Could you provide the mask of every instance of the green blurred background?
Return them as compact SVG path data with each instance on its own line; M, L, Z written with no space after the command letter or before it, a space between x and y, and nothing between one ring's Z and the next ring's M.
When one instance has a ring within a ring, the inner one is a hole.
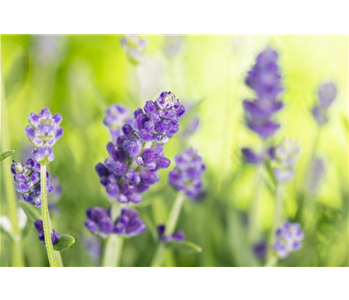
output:
M2 123L2 135L6 130L10 137L11 146L16 152L12 158L21 161L31 147L24 133L28 114L48 105L53 113L60 112L63 116L64 135L55 146L56 159L49 167L50 174L58 176L64 191L58 205L60 213L52 217L55 230L75 236L77 244L62 253L65 266L91 266L99 264L88 256L84 242L92 235L84 228L85 210L91 206L108 206L109 202L93 167L107 156L105 146L109 139L108 129L102 123L105 110L111 104L120 103L134 110L147 100L154 99L162 90L171 90L185 103L194 104L193 112L200 117L199 131L184 141L179 134L165 147L165 155L171 159L188 145L198 149L208 167L204 177L207 197L200 203L186 202L177 227L185 231L187 239L203 247L203 252L198 254L170 251L166 253L165 266L250 266L264 264L251 255L246 238L246 219L254 187L255 169L241 162L240 149L247 146L260 147L260 139L246 128L243 121L242 101L252 96L252 92L244 84L246 73L254 62L256 55L269 45L280 52L280 64L285 90L282 97L286 107L277 115L282 127L270 143L276 143L285 137L298 139L302 150L295 178L287 187L283 218L304 224L299 212L303 202L300 193L304 182L317 128L310 111L316 100L316 91L319 84L330 79L338 85L339 94L330 112L330 122L323 128L316 153L325 159L326 172L316 199L316 232L305 237L303 248L280 262L280 266L348 266L348 134L347 130L348 106L348 36L181 36L178 53L170 53L167 47L169 39L159 35L146 36L147 46L142 63L135 67L128 61L118 35L72 35L66 36L2 35L1 40L1 63L7 112L8 124ZM155 224L165 222L176 194L167 184L167 174L171 168L161 171L161 182L146 193L144 203L137 206L149 229L139 236L126 241L121 266L148 266L156 248ZM32 227L23 240L26 266L44 266L48 263L44 248L37 238L37 234ZM262 195L259 216L260 237L267 236L271 228L274 208L274 194L265 184L260 191ZM1 266L11 266L11 244L8 236L1 234ZM1 215L8 214L3 183L1 189ZM189 115L180 126L185 127Z

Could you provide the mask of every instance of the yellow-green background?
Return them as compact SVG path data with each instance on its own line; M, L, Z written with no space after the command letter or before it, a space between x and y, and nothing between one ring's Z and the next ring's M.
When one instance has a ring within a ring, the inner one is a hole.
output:
M105 146L109 139L108 131L102 123L105 108L114 103L120 103L129 107L132 111L147 100L154 99L162 90L171 90L183 101L200 102L197 109L200 120L199 130L185 143L177 136L165 147L165 154L171 159L188 145L194 146L204 158L207 168L204 180L208 196L200 203L187 202L182 212L177 228L186 231L187 239L201 246L204 251L200 254L184 254L176 251L167 253L166 265L185 266L244 266L257 264L246 253L244 238L246 229L241 221L248 210L254 188L254 168L241 163L240 149L247 146L260 147L260 139L244 127L242 103L244 99L253 97L253 93L244 84L245 75L254 62L256 55L269 44L280 53L280 65L285 91L281 97L286 107L277 115L282 127L270 143L276 143L285 137L297 139L302 149L295 179L287 186L285 203L284 218L302 223L296 216L299 203L298 192L302 187L317 128L310 111L316 100L316 90L319 84L332 79L338 86L338 96L330 112L330 122L323 128L316 153L326 160L326 173L317 198L317 217L319 224L315 235L305 240L303 248L279 264L287 266L343 266L348 264L348 140L344 125L348 116L348 36L184 36L182 50L174 57L170 58L164 54L165 36L146 36L147 44L144 60L136 69L128 61L120 43L120 36L112 35L91 36L87 35L56 36L54 50L44 50L45 36L18 36L1 36L1 61L5 90L8 124L2 126L2 133L8 131L11 141L11 148L15 150L14 159L24 159L21 153L30 147L24 132L29 112L38 112L44 106L48 106L53 113L60 112L63 116L64 135L55 146L56 160L48 167L51 173L59 176L64 192L59 204L61 214L53 219L56 231L75 235L77 242L72 248L63 252L63 258L67 266L92 266L80 237L89 234L83 225L85 209L91 206L108 206L108 201L93 167L106 156ZM168 170L161 171L162 181L144 196L146 204L139 209L148 222L149 230L142 235L127 241L121 265L148 266L156 245L154 238L154 224L165 222L175 194L167 184ZM44 250L33 228L23 240L27 266L48 265ZM275 196L263 186L259 216L260 234L266 236L271 227ZM11 264L11 246L6 236L1 237L1 265L6 266ZM1 214L7 214L7 208L3 185L1 185Z

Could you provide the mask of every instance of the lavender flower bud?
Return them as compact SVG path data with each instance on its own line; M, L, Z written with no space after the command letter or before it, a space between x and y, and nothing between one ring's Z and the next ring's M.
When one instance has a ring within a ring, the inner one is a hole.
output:
M110 212L100 207L92 207L94 208L89 208L86 212L87 219L85 222L85 226L93 233L102 237L105 237L113 232L114 226L114 224L110 216Z
M252 101L246 99L243 104L245 111L246 123L249 128L263 138L272 137L280 126L281 125L272 120L273 115L280 110L283 106L282 102L278 102L277 99L279 95L283 90L279 68L277 64L278 53L270 48L268 48L259 54L256 60L256 63L250 71L249 70L245 83L256 92L257 99Z
M39 219L35 221L34 225L36 229L39 234L39 240L42 241L45 246L45 241L43 225L43 221L40 219ZM52 244L56 244L60 238L61 236L58 232L57 234L53 228L51 235Z
M185 236L184 232L180 231L176 232L171 235L165 235L165 230L166 228L164 224L160 224L162 225L157 226L157 231L159 240L165 243L172 241L177 241L181 242L185 240Z
M187 196L195 200L199 200L204 195L202 183L202 175L206 168L203 162L201 157L196 150L190 148L183 151L182 154L175 157L176 166L169 174L169 182L171 186L180 191L184 191Z
M146 230L146 227L142 220L140 219L137 211L135 210L127 209L125 208L121 210L121 213L117 221L114 229L114 233L125 235L125 236L130 237L140 234Z
M300 148L298 142L294 140L289 139L285 139L276 147L275 152L275 157L274 164L275 162L274 174L277 181L281 183L289 182L293 177L295 172L295 168L300 154Z
M304 235L299 224L295 223L291 223L287 221L282 224L281 228L278 228L275 233L276 238L276 242L273 246L273 250L275 250L280 258L286 258L293 251L295 251L301 248L301 242L304 237Z
M252 149L248 148L242 148L241 151L244 159L246 163L252 164L254 165L258 165L263 161L263 157L260 155L254 152Z
M25 131L27 136L32 144L38 148L47 147L52 147L63 134L63 129L59 125L62 120L62 116L59 114L52 115L48 107L44 107L41 111L39 115L34 113L30 113L28 118L30 123L30 125L26 127Z
M330 82L320 85L318 92L318 98L319 100L312 110L312 113L315 119L319 126L321 126L327 123L328 121L328 110L334 101L337 95L337 89L336 85L332 82Z
M121 40L121 45L124 49L126 52L128 58L131 63L136 65L140 63L142 61L144 52L147 44L146 39L143 38L138 35L124 35L122 39Z
M16 190L21 194L23 200L40 208L41 204L40 173L40 166L38 162L31 158L30 158L24 163L13 161L13 164L11 166L11 172L12 172ZM52 192L53 188L49 180L49 172L46 173L47 179L47 192L50 193Z
M134 112L135 122L135 128L139 137L146 142L151 141L161 143L166 143L174 134L178 132L179 126L179 118L184 114L185 110L184 106L180 104L179 100L175 96L172 92L162 92L158 98L154 101L151 100L147 101L144 107L144 112L141 108Z
M256 257L260 259L260 260L264 260L266 256L267 252L267 242L266 240L262 240L253 246L253 251Z
M121 128L126 124L130 124L132 123L132 119L128 110L129 109L127 109L120 105L116 104L109 107L106 111L106 115L103 122L109 129L112 139L115 142L117 139L122 133Z

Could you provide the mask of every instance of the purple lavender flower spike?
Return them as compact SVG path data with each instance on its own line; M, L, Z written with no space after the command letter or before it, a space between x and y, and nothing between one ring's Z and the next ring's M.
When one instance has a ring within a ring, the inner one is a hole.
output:
M337 89L336 85L332 82L327 82L327 83L320 85L319 89L318 90L318 103L313 107L312 112L313 115L315 119L319 126L321 126L327 123L328 121L328 111L330 107L334 101L337 95Z
M276 239L274 246L273 244L273 249L277 254L280 258L284 258L288 257L290 253L297 250L301 248L301 242L304 238L304 235L299 224L295 223L291 223L287 221L283 223L281 227L277 229L275 233Z
M27 136L31 142L35 147L41 148L45 146L52 147L63 134L63 129L59 126L62 120L61 114L52 115L48 107L44 107L38 115L34 113L30 113L28 118L30 125L26 127L25 131L26 131Z
M253 67L249 72L245 82L247 86L248 86L256 92L258 99L263 100L274 101L283 90L281 82L281 76L277 62L278 58L278 53L269 47L257 56L256 63Z
M253 246L253 251L256 257L260 259L260 260L264 260L266 256L267 252L267 242L266 240L262 240Z
M190 148L183 151L182 154L175 157L176 166L169 174L169 184L179 191L184 191L187 196L195 200L199 200L203 195L202 175L206 168L203 162L201 157L196 150Z
M144 223L139 217L138 213L136 210L128 209L125 208L121 210L121 213L119 217L116 222L115 228L114 229L114 233L124 235L128 237L132 237L140 234L146 230L146 227Z
M144 107L144 111L141 109L136 110L134 114L135 120L135 128L139 137L146 142L148 141L165 143L178 131L179 127L178 119L184 114L185 110L184 106L180 104L179 100L175 96L172 92L162 92L158 98L154 101L151 100L147 101Z
M254 152L252 149L248 148L242 148L241 151L244 159L246 163L247 163L251 164L256 165L260 164L263 160L263 157L260 155Z
M161 180L159 176L156 172L160 169L168 168L170 164L170 160L164 156L163 147L163 143L169 139L178 129L178 122L179 118L184 112L184 108L171 92L163 92L156 101L148 101L144 107L144 111L141 109L136 110L134 114L135 118L134 122L135 128L129 123L123 124L120 134L114 143L110 142L107 146L109 157L105 159L104 163L99 163L95 168L101 183L105 188L108 195L119 202L125 204L130 202L135 203L139 203L142 199L141 194L148 190L150 186ZM166 124L172 125L165 130ZM175 121L175 127L172 123L170 122ZM161 135L159 132L161 127Z
M157 231L159 240L165 243L172 241L177 241L181 242L185 240L185 236L184 232L180 231L176 232L171 235L165 235L165 231L166 227L164 224L161 224L157 226Z
M116 104L109 107L106 111L106 115L103 122L109 129L112 139L115 142L119 136L121 136L122 132L121 130L124 125L127 124L131 124L133 120L130 116L129 110L120 105Z
M13 161L11 167L11 171L13 175L16 190L21 194L23 200L40 208L41 204L41 200L40 177L40 166L38 162L31 158L30 158L24 163ZM47 192L50 193L52 192L53 188L49 180L49 174L47 171Z
M85 222L85 226L93 233L102 237L105 237L113 232L114 224L110 216L110 213L104 209L100 207L92 207L94 208L89 208L86 212L87 219Z
M300 148L297 141L289 139L284 139L275 149L275 154L274 166L275 164L274 173L275 177L278 182L283 183L289 182L294 176L295 170L300 153Z
M142 61L144 52L147 44L146 39L143 38L138 35L125 35L121 40L121 45L124 49L126 52L128 58L131 63L137 65Z
M250 100L245 100L243 104L245 112L246 123L249 129L257 134L264 139L268 138L274 135L276 131L280 128L280 124L273 121L273 115L283 108L283 102L278 101L278 97L283 90L281 80L281 76L277 62L278 57L278 53L270 48L268 48L259 54L256 60L256 63L248 73L245 82L256 94L256 99L252 101Z
M39 234L39 239L45 246L45 241L43 225L43 221L41 219L34 221L34 225L36 229ZM57 234L53 228L51 235L52 244L56 244L60 238L61 236L58 232Z

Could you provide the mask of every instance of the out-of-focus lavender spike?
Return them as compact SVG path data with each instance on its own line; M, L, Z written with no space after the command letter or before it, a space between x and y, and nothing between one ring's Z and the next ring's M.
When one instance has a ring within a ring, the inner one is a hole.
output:
M325 125L328 121L328 111L330 107L334 101L337 96L337 89L336 85L332 82L328 82L319 86L318 93L318 101L315 105L312 110L313 117L314 117L319 126Z
M121 40L120 42L122 47L125 51L129 60L132 64L138 65L143 59L144 52L146 48L147 43L146 39L138 35L124 35Z

